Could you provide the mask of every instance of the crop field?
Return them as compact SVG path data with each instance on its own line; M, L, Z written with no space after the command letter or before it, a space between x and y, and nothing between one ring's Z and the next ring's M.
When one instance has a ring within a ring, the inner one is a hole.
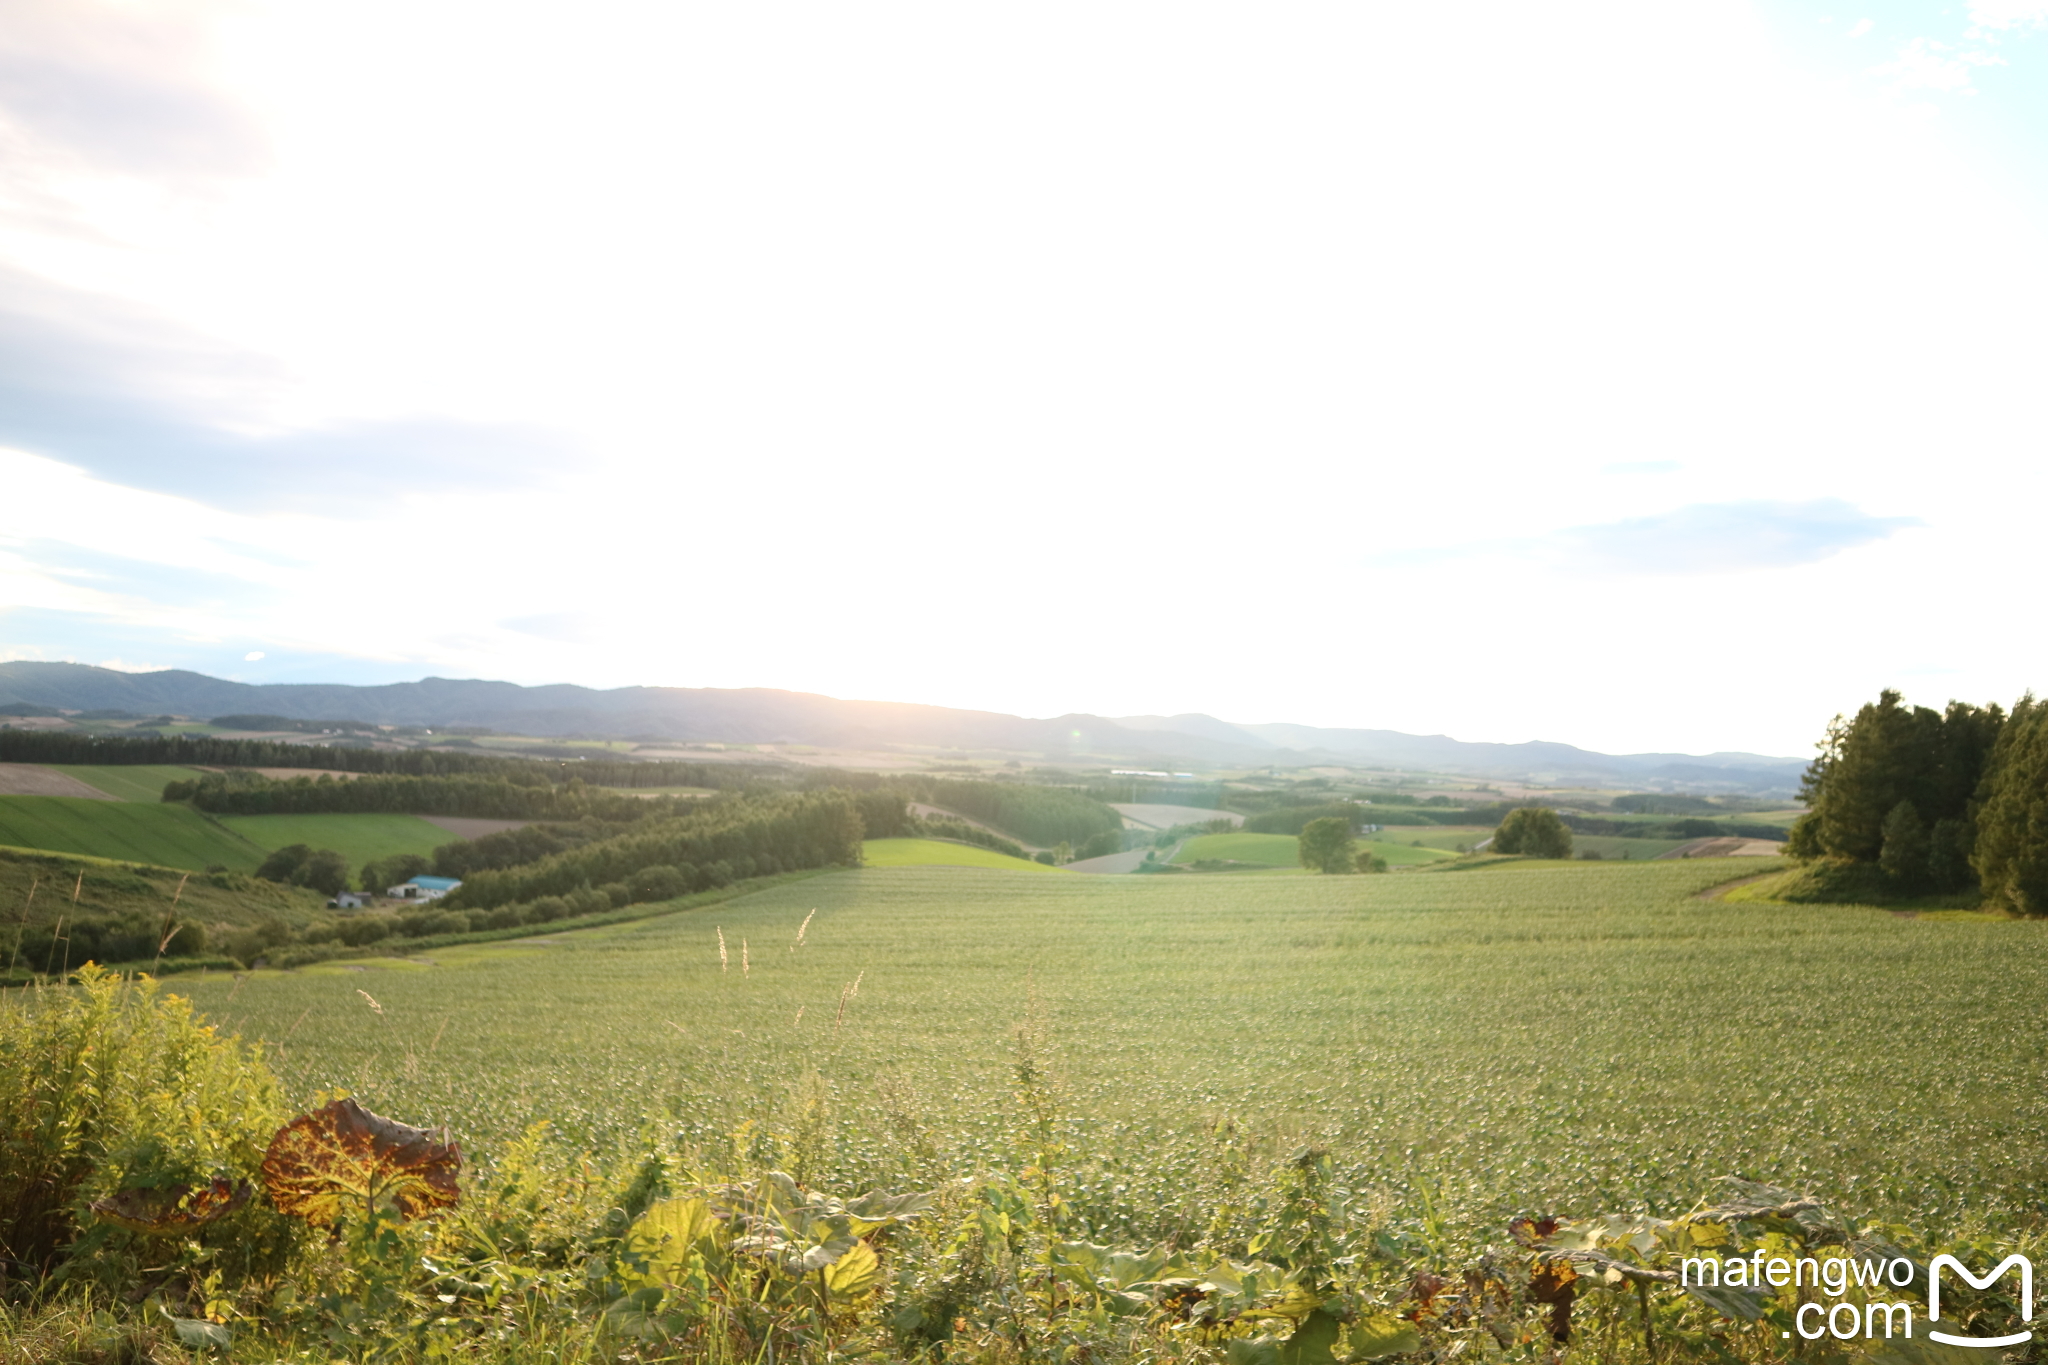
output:
M342 852L352 869L368 861L403 853L430 854L434 848L456 841L457 835L415 815L377 814L291 814L218 817L221 823L264 852L296 844Z
M163 787L169 782L190 780L201 775L198 769L172 765L51 765L56 769L123 802L155 803L161 801Z
M197 870L218 864L236 871L252 871L264 857L264 849L186 806L62 797L0 796L0 844Z
M1298 845L1295 836L1251 833L1197 835L1183 845L1172 861L1185 864L1201 860L1225 860L1283 868L1299 868ZM1450 855L1444 850L1415 847L1409 844L1374 840L1359 840L1357 847L1387 859L1390 865L1401 866L1439 861Z
M866 866L881 868L896 868L930 866L1005 869L1037 873L1057 872L1061 869L1014 857L989 849L943 840L908 838L865 840L863 847Z
M1683 1209L1730 1172L1776 1183L1940 1235L1972 1220L2034 1218L2048 1153L2048 923L1907 921L1880 910L1700 900L1701 889L1776 865L1750 859L1651 863L1507 863L1475 871L1364 877L1074 877L967 869L876 867L830 874L695 912L358 970L181 979L176 988L265 1048L297 1095L346 1085L375 1110L451 1130L485 1157L538 1120L574 1149L626 1154L654 1130L718 1151L778 1161L793 1131L824 1116L830 1184L847 1189L939 1182L1015 1160L1017 1026L1038 1033L1066 1131L1072 1206L1097 1241L1189 1235L1244 1175L1308 1141L1328 1144L1347 1187L1458 1236L1494 1236L1513 1213Z

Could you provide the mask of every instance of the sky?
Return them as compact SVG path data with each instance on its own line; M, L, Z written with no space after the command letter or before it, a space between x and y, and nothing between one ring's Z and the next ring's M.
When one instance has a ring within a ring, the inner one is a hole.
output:
M1639 751L1807 753L1830 717L1895 686L1917 702L2010 700L2048 681L2033 608L2048 422L2048 0L1487 4L703 4L0 0L0 656L288 682L471 677L600 685L761 686L1037 715L1186 713Z

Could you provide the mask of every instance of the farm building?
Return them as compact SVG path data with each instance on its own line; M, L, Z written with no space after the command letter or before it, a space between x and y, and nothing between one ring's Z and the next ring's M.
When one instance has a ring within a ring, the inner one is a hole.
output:
M386 895L394 899L418 901L427 901L441 898L461 885L459 879L423 875L415 877L403 884L387 888Z
M350 909L360 908L370 903L372 896L366 892L342 891L328 902L329 908Z

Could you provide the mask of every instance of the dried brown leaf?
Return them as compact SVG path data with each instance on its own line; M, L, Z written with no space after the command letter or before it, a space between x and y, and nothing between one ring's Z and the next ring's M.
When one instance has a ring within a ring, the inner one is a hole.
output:
M319 1226L332 1226L352 1204L367 1209L389 1205L407 1219L418 1218L458 1204L459 1146L435 1142L429 1132L364 1111L352 1098L343 1098L290 1121L273 1137L261 1168L265 1187L280 1210Z

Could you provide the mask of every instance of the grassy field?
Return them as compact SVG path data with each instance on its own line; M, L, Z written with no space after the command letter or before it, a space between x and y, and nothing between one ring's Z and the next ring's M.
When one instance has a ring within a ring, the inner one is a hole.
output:
M124 802L156 803L160 801L164 786L169 782L190 780L201 775L198 769L168 765L51 765L55 769Z
M1402 845L1427 847L1454 853L1462 851L1492 835L1495 826L1423 826L1386 826L1374 836L1378 840Z
M1683 1208L1730 1172L1807 1191L1938 1234L1976 1217L2034 1218L2048 1141L2048 923L1906 921L1872 908L1740 904L1696 898L1702 888L1770 866L1747 859L1652 863L1511 864L1445 876L1117 878L940 868L873 868L832 874L699 911L519 946L445 950L401 969L181 980L179 988L267 1049L298 1094L348 1084L375 1110L451 1129L486 1154L536 1120L598 1153L632 1150L646 1122L717 1149L743 1124L766 1161L797 1122L806 1089L825 1097L833 1184L853 1189L962 1176L1014 1158L1013 1029L1038 1012L1070 1137L1072 1204L1099 1241L1188 1234L1228 1192L1229 1180L1310 1140L1329 1144L1349 1189L1490 1236L1511 1213ZM804 949L791 951L800 923L815 909Z
M115 916L137 913L159 915L169 912L174 900L181 917L205 924L247 924L272 914L298 926L322 914L322 898L315 892L243 878L230 878L225 886L182 869L106 859L0 850L0 927L19 922L24 909L29 922L46 925L60 914ZM2 928L0 941L11 941Z
M283 814L218 817L234 833L265 852L294 844L306 844L316 849L333 849L343 854L352 870L369 861L403 853L430 854L434 848L457 840L458 836L417 816L393 814Z
M108 801L62 797L0 796L0 845L86 855L196 870L217 864L236 871L251 871L260 863L266 850L185 806Z
M1004 869L1040 873L1062 871L1050 866L1016 858L985 848L942 840L906 838L867 840L863 845L865 863L871 868L900 868L930 866Z
M1647 860L1691 841L1635 838L1624 836L1603 836L1574 834L1573 845L1575 853L1596 852L1606 859L1618 859Z
M1298 845L1295 836L1251 833L1200 835L1188 840L1172 860L1186 865L1201 860L1224 860L1274 867L1298 867ZM1360 840L1357 846L1385 858L1393 867L1439 861L1449 855L1442 850L1380 840Z

